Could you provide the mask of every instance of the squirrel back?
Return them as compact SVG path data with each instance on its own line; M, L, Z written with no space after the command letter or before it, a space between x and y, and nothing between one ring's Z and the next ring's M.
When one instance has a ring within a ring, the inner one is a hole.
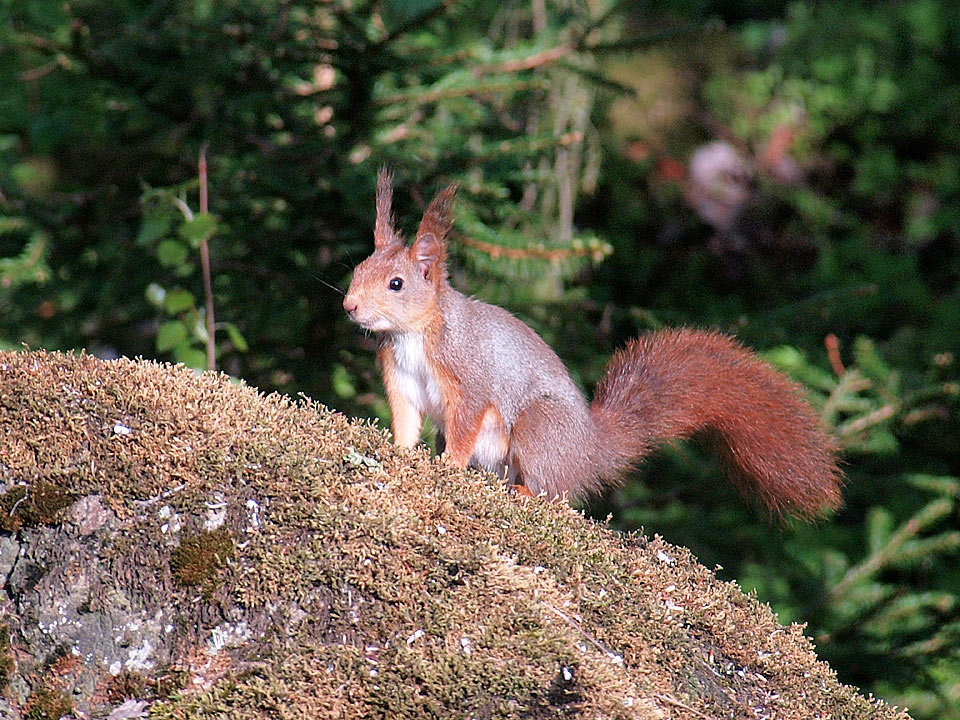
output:
M378 182L374 253L357 267L343 305L350 317L366 329L381 333L379 357L391 411L395 443L409 447L418 443L423 417L430 416L442 433L447 457L458 466L474 465L499 474L509 483L549 497L582 498L615 484L636 463L663 443L701 433L717 438L733 479L742 489L751 490L775 512L811 517L840 504L841 475L834 458L835 447L811 408L801 400L800 388L725 334L688 329L665 330L640 336L614 355L589 407L557 355L535 332L505 310L462 295L449 285L446 268L446 236L450 228L454 186L441 191L426 210L414 243L408 248L394 229L391 216L391 177L382 170Z

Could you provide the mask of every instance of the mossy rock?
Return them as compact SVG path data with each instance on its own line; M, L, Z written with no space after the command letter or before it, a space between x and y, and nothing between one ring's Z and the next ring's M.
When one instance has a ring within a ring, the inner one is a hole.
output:
M41 692L68 699L78 714L105 715L122 702L160 718L285 717L334 718L597 718L907 718L839 683L797 626L783 627L768 609L698 564L689 552L656 539L616 534L559 503L514 497L480 474L461 472L422 451L398 451L378 429L310 404L262 394L221 376L150 363L38 352L0 354L0 479L6 490L48 487L71 500L45 523L12 525L0 534L0 571L11 599L2 612L17 662L0 713L24 718L41 671L52 678ZM50 673L49 657L68 649Z

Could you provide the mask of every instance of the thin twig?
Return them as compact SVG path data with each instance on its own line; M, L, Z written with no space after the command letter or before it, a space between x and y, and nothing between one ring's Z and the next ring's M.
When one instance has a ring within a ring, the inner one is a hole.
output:
M206 323L207 333L206 344L207 370L216 370L215 343L214 305L212 286L208 238L204 236L201 240L200 249L206 308ZM206 154L208 143L204 142L200 149L198 166L200 189L200 213L205 215L209 212L208 201L207 167Z
M618 658L622 661L622 656L611 651L598 640L588 633L582 627L566 614L549 604L544 602L543 605L554 613L576 630L587 640L599 650L610 658Z
M60 65L59 61L55 59L35 68L23 71L18 76L21 81L26 82L31 82L37 80L50 73Z
M193 220L194 214L192 210L184 200L174 195L170 195L171 202L180 210L186 220L189 221Z
M654 693L653 697L660 701L685 710L697 716L706 720L709 720L709 716L669 696L658 693Z
M840 344L836 334L830 333L825 337L824 341L828 354L829 361L834 372L838 377L842 377L846 371L842 361L839 348Z

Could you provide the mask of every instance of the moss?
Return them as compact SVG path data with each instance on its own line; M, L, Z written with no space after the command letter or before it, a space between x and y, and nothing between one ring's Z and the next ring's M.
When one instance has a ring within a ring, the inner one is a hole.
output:
M128 671L123 671L110 680L105 692L108 701L115 705L120 704L130 699L145 699L152 695L151 688L151 683L146 677L139 673Z
M73 714L74 710L72 703L64 691L41 684L34 688L24 707L24 719L29 720L58 720L64 716Z
M4 624L0 624L0 691L4 690L7 686L11 675L15 667L11 644L9 628Z
M188 672L184 670L178 670L168 668L155 671L151 679L151 686L152 694L151 699L164 700L168 699L186 687L190 676Z
M111 704L118 705L130 699L149 700L165 700L184 688L188 678L187 671L160 668L152 672L150 676L126 670L111 679L106 689L106 697Z
M62 643L52 649L43 662L43 666L46 672L55 669L59 665L65 661L76 659L71 650L70 646Z
M15 486L0 496L0 528L9 532L15 532L24 526L33 527L44 525L54 525L62 520L63 510L73 503L74 494L62 487L48 482L39 481L29 485Z
M223 527L210 531L203 531L193 536L184 538L179 547L172 552L170 563L174 579L179 584L185 586L201 586L207 595L214 589L219 572L235 554L235 543L232 533L227 529Z
M97 539L102 580L117 602L135 602L163 615L170 628L160 640L173 668L117 678L112 699L156 697L152 718L258 720L265 716L295 715L320 720L348 717L610 717L826 716L883 720L906 717L873 705L839 684L797 628L787 628L732 585L721 584L686 551L657 539L616 535L559 504L510 497L475 473L463 473L421 452L400 450L385 443L382 433L309 403L299 404L230 384L224 378L145 362L0 352L0 435L5 441L4 472L29 484L57 482L79 497L93 493L123 521ZM182 535L183 543L172 554L158 524L159 497L187 520L201 516L211 497L223 498L230 529ZM85 668L68 667L66 657L40 674L78 703L91 702L91 717L109 713L105 691L93 703L84 694ZM88 427L112 427L119 417L130 434L90 433ZM173 696L199 673L205 685ZM216 590L216 604L195 600ZM170 571L175 585L192 589L170 594ZM226 651L210 654L214 637Z

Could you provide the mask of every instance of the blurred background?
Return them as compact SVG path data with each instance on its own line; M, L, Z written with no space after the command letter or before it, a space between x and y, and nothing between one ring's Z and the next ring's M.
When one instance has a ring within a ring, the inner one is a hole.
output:
M375 341L347 323L339 303L353 266L371 251L375 173L385 163L396 170L395 213L409 235L434 191L450 180L460 182L451 273L455 287L510 309L546 337L589 393L614 349L642 330L682 324L730 331L801 382L842 444L848 481L844 510L814 525L773 521L720 481L721 469L696 443L666 447L620 489L584 509L618 529L656 534L692 548L703 562L770 604L784 622L800 622L842 680L909 709L916 718L960 718L960 419L958 413L960 319L960 5L953 0L781 2L563 0L1 0L0 5L0 348L81 349L102 357L143 356L204 367L208 327L200 246L210 247L217 366L263 390L306 394L350 415L389 418L374 360ZM208 163L209 213L200 205L198 163L202 148Z

